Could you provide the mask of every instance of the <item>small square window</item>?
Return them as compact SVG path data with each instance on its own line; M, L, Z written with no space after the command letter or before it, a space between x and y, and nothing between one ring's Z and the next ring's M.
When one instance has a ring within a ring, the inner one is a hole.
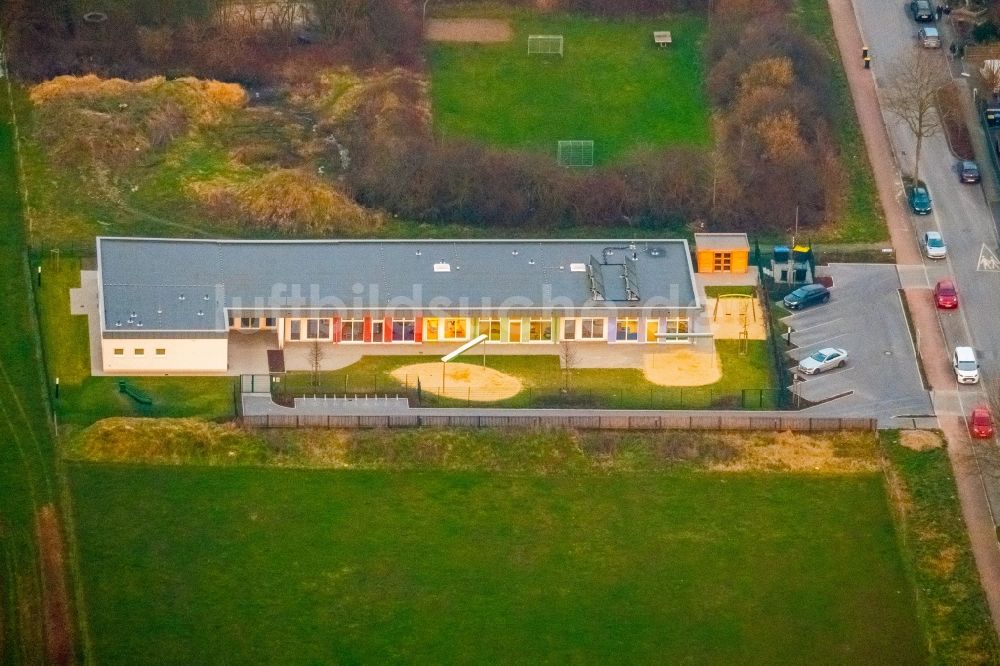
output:
M164 348L156 348L155 353L158 356L164 356L166 353L166 349Z
M265 327L270 328L275 328L276 326L276 318L272 317L269 317L265 318Z
M124 348L115 348L113 352L115 356L123 356L124 354Z

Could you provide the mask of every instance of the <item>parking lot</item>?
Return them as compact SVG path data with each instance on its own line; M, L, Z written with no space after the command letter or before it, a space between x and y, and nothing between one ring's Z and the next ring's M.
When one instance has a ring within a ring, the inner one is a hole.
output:
M797 375L794 391L804 399L813 402L828 401L807 410L826 415L841 415L858 412L859 408L870 410L880 418L929 415L933 413L929 395L923 386L899 291L900 283L895 265L833 264L820 272L833 278L830 302L809 307L782 319L792 330L791 341L794 346L788 353L796 362L824 347L844 348L849 354L847 366L811 376Z

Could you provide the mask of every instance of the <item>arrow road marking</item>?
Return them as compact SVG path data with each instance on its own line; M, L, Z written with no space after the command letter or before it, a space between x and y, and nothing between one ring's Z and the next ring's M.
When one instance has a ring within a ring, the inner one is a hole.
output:
M982 247L977 266L977 271L1000 272L1000 260L994 252L988 248L985 242Z

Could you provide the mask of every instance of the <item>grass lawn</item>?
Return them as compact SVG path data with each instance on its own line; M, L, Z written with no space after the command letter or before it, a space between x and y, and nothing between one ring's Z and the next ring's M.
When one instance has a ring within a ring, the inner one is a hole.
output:
M917 587L917 607L930 643L943 663L966 664L1000 664L1000 649L979 578L956 490L952 469L945 447L917 452L900 445L899 431L882 434L883 449L891 465L890 480L899 499L907 509L899 516L908 565Z
M862 135L832 26L832 22L826 0L795 0L796 13L803 29L825 46L833 61L830 93L834 101L834 128L841 154L840 161L848 179L848 197L843 217L836 226L825 233L816 235L817 240L846 243L876 242L888 239L888 233Z
M5 334L0 337L0 591L0 664L46 663L43 626L47 618L42 603L42 585L39 551L35 536L36 511L44 505L54 503L58 496L58 483L37 339L37 327L31 308L31 291L25 260L25 224L19 191L12 125L5 84L0 90L0 259L0 300L4 307Z
M442 134L474 138L494 145L529 149L554 156L558 139L593 139L596 163L611 163L636 146L680 144L708 147L711 140L708 103L702 87L703 76L700 45L707 28L706 19L692 15L673 16L668 19L597 20L578 16L546 16L517 13L510 17L514 34L512 41L499 44L432 44L430 52L431 90L436 130ZM564 36L564 57L527 55L528 34L560 34ZM672 31L674 43L667 49L657 48L652 41L652 31L662 29L666 23Z
M923 644L881 477L875 473L851 475L732 475L705 473L502 475L474 472L380 472L125 466L73 463L70 468L84 580L98 663L316 663L401 661L488 663L587 662L922 663Z
M148 406L141 405L118 391L117 377L91 377L87 322L86 317L71 315L69 290L80 285L81 260L71 257L60 258L57 269L55 260L51 256L42 259L43 281L38 296L47 368L52 378L60 377L60 398L53 403L61 425L85 426L99 419L114 416L189 416L210 419L228 418L234 415L233 393L234 379L227 377L136 377L127 379L129 383L151 397L154 403Z
M519 378L526 389L512 398L492 403L504 407L580 406L618 408L705 408L716 406L771 408L776 400L774 379L766 341L749 340L749 354L740 356L737 341L723 340L715 343L722 365L723 377L716 383L700 387L665 387L647 382L641 370L628 368L572 369L568 379L569 392L562 392L567 385L566 373L561 369L557 349L547 356L487 356L487 367ZM322 373L320 387L313 387L311 373L290 373L281 384L286 392L296 394L390 393L394 390L415 389L413 382L401 383L388 373L401 366L437 360L423 356L368 356L341 370ZM436 397L424 391L422 395L424 402L432 406L465 405L466 401ZM475 353L471 351L466 359L453 361L478 365Z

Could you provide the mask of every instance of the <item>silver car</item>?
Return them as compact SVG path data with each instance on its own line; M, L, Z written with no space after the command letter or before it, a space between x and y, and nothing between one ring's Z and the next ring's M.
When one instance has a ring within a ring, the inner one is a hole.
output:
M918 41L923 48L941 48L941 42L940 35L937 29L933 27L923 27L918 32Z
M947 247L940 232L934 231L926 231L923 236L923 244L926 256L933 259L941 259L946 257L947 253Z
M813 375L834 368L842 367L846 362L848 354L845 350L837 348L824 348L799 362L798 371L807 375Z

